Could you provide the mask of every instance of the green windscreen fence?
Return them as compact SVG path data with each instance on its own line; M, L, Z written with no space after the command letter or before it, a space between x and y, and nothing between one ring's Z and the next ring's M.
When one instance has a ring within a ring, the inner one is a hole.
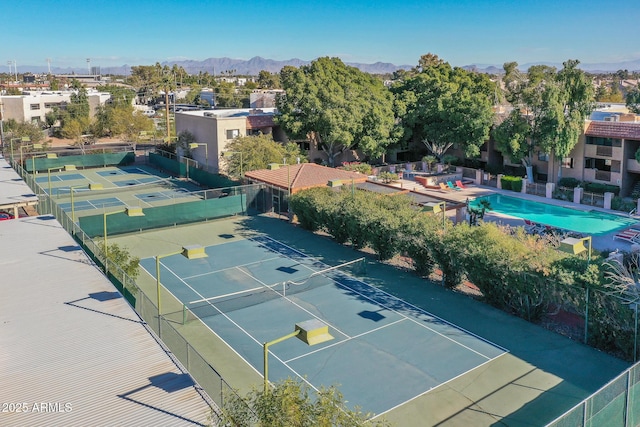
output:
M107 235L112 235L198 222L229 216L247 213L246 194L233 194L225 197L174 204L168 206L148 207L143 208L144 216L129 216L124 212L111 214L106 217L107 223ZM79 218L79 223L82 230L91 238L104 235L104 214L85 216Z
M62 168L66 165L74 165L79 168L101 167L119 165L128 165L135 161L135 152L118 152L116 153L99 153L80 155L60 156L56 158L36 157L25 159L24 166L26 172L33 173L34 169L39 172L43 171L46 172L50 169L58 168Z
M548 427L594 427L598 426L617 427L634 427L640 425L640 364L636 364L579 404L546 426Z
M186 165L177 161L178 160L168 158L158 154L154 153L149 153L149 162L154 165L161 169L169 172L175 175L182 176L186 176Z
M212 188L218 188L236 186L241 184L237 182L218 174L213 174L201 169L190 166L188 168L188 177L202 185ZM159 168L179 176L187 176L187 165L183 163L179 162L175 159L170 158L154 153L149 153L149 162Z

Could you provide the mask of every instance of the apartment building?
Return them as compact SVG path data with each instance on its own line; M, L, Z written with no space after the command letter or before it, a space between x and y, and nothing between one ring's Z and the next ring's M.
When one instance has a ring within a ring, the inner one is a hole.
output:
M243 109L183 111L175 113L175 120L176 132L179 136L182 131L187 131L194 135L197 142L200 146L191 151L192 157L201 164L206 164L208 169L216 172L220 170L220 164L219 160L228 143L238 136L245 136L259 133L272 134L275 141L287 141L286 135L274 122L273 118L275 113L275 108L266 109Z
M64 108L70 101L73 91L26 91L21 95L8 95L0 96L0 102L3 106L3 120L13 119L19 122L45 122L45 115L57 107ZM92 90L88 90L87 94L90 110L90 115L93 116L99 106L103 105L110 97L109 93Z

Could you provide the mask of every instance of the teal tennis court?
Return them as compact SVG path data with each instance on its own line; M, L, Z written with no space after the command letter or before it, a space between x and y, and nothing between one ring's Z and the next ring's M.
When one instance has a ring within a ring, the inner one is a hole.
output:
M471 371L506 353L505 349L372 286L340 268L333 268L312 257L265 236L258 237L205 247L208 258L188 259L180 255L160 257L160 282L183 305L184 311L162 314L168 319L198 318L245 360L248 368L263 373L263 343L289 334L297 323L315 319L327 324L333 340L310 347L294 338L269 347L269 379L273 382L289 377L299 378L316 388L337 385L350 406L380 415ZM151 277L156 278L156 258L145 258L140 264Z

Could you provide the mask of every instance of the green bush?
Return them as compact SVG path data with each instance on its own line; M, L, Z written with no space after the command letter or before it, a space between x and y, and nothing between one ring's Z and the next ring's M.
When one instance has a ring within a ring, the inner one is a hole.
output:
M512 190L516 192L520 192L522 188L522 178L516 176L512 176L504 175L501 180L502 188L506 190Z
M615 196L612 200L611 205L611 209L617 211L628 212L632 211L636 207L636 203L632 200L628 200L621 197Z
M580 181L578 179L570 177L562 177L558 182L558 187L576 188L580 185Z
M371 175L372 169L371 165L367 164L368 163L352 162L345 162L341 165L344 170L357 172L361 173L365 175Z
M595 183L589 182L585 184L585 191L599 194L603 194L607 192L610 192L617 196L621 190L619 186L601 183Z

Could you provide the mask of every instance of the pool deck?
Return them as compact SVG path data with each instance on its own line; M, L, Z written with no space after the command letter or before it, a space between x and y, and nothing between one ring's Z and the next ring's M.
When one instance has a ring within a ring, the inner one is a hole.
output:
M414 192L449 201L463 203L467 200L496 193L537 202L587 211L594 210L627 218L626 214L616 211L554 199L544 198L539 196L498 189L493 187L471 184L461 191L445 191L438 189L427 189L414 181L402 180L391 184L405 189L409 189ZM624 251L640 250L640 245L635 245L626 241L614 239L614 235L620 231L617 231L605 234L591 237L594 250L613 252L617 250ZM492 212L486 212L484 221L490 221L512 226L523 226L524 222L522 219ZM455 211L448 211L449 218L455 222Z

